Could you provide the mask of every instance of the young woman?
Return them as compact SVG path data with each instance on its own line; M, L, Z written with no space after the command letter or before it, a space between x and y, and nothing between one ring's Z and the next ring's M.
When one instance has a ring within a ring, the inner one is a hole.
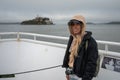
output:
M96 63L98 56L98 51L97 44L95 40L91 35L92 35L92 33L88 31L85 31L86 25L85 19L84 17L80 15L77 15L73 17L68 23L69 28L70 32L70 35L66 51L64 58L62 67L66 68L66 72L65 70L67 80L78 80L82 78L82 80L92 80L93 77L96 70Z

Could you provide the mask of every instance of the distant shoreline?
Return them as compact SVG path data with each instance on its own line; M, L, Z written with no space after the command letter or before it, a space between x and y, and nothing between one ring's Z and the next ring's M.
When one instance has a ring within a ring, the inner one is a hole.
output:
M101 24L120 24L120 21L111 21L113 22L101 23L97 23L91 22L87 22L87 24L94 24L92 25ZM0 22L0 24L1 24L5 25L4 24L6 25L9 24L7 25L12 24L21 24L21 22ZM28 25L28 24L27 23L27 25Z
M99 23L87 22L87 24L96 24L94 25L99 24L120 24L120 21L112 21L112 22L100 23Z
M6 25L9 24L7 25L12 24L20 24L20 22L0 22L0 24L1 24L5 25L4 24Z
M113 20L113 22L109 22L106 24L120 24L120 22L118 21L114 22Z

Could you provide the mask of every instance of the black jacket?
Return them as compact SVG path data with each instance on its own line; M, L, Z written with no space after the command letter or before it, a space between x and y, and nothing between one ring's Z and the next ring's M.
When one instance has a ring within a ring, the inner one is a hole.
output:
M84 37L81 43L78 52L79 50L78 55L79 56L75 57L75 58L73 70L74 74L75 74L79 77L82 77L82 80L91 80L93 77L96 70L96 63L98 56L98 51L97 44L93 37L91 36L92 34L91 32L87 32L87 33ZM62 67L68 68L70 66L68 66L70 51L69 53L69 49L71 45L73 38L74 37L70 36L67 47L65 56L64 57L63 63ZM86 46L86 41L88 41L88 46L86 51L85 44Z

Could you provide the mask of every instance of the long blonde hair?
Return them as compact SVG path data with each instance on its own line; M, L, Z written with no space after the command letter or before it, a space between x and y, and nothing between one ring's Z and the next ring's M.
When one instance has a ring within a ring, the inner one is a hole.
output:
M80 25L81 29L80 33L77 35L74 34L71 26L69 26L70 33L73 37L73 41L71 45L70 50L71 53L69 57L70 61L69 59L69 65L68 63L69 67L73 67L74 59L74 57L78 55L78 51L77 53L78 49L78 48L82 41L82 39L85 33L86 25L85 18L84 17L80 15L77 15L73 17L72 20L74 19L75 20L81 21L82 23L82 25Z

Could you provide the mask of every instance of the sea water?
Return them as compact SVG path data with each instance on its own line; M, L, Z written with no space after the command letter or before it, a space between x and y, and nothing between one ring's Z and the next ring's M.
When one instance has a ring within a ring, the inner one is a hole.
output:
M1 24L0 27L0 32L24 32L35 33L42 34L51 35L60 36L69 37L70 33L69 35L69 30L67 24L63 24L47 25L29 25L13 24ZM92 32L92 36L97 40L107 41L120 42L120 24L87 24L86 31L90 31ZM41 40L47 41L56 42L64 44L67 44L67 41L56 40L48 39L41 38ZM115 51L119 51L120 53L120 50L118 46L117 47L111 46L109 46L109 50ZM104 47L103 47L104 45L98 45L98 47L104 49Z

